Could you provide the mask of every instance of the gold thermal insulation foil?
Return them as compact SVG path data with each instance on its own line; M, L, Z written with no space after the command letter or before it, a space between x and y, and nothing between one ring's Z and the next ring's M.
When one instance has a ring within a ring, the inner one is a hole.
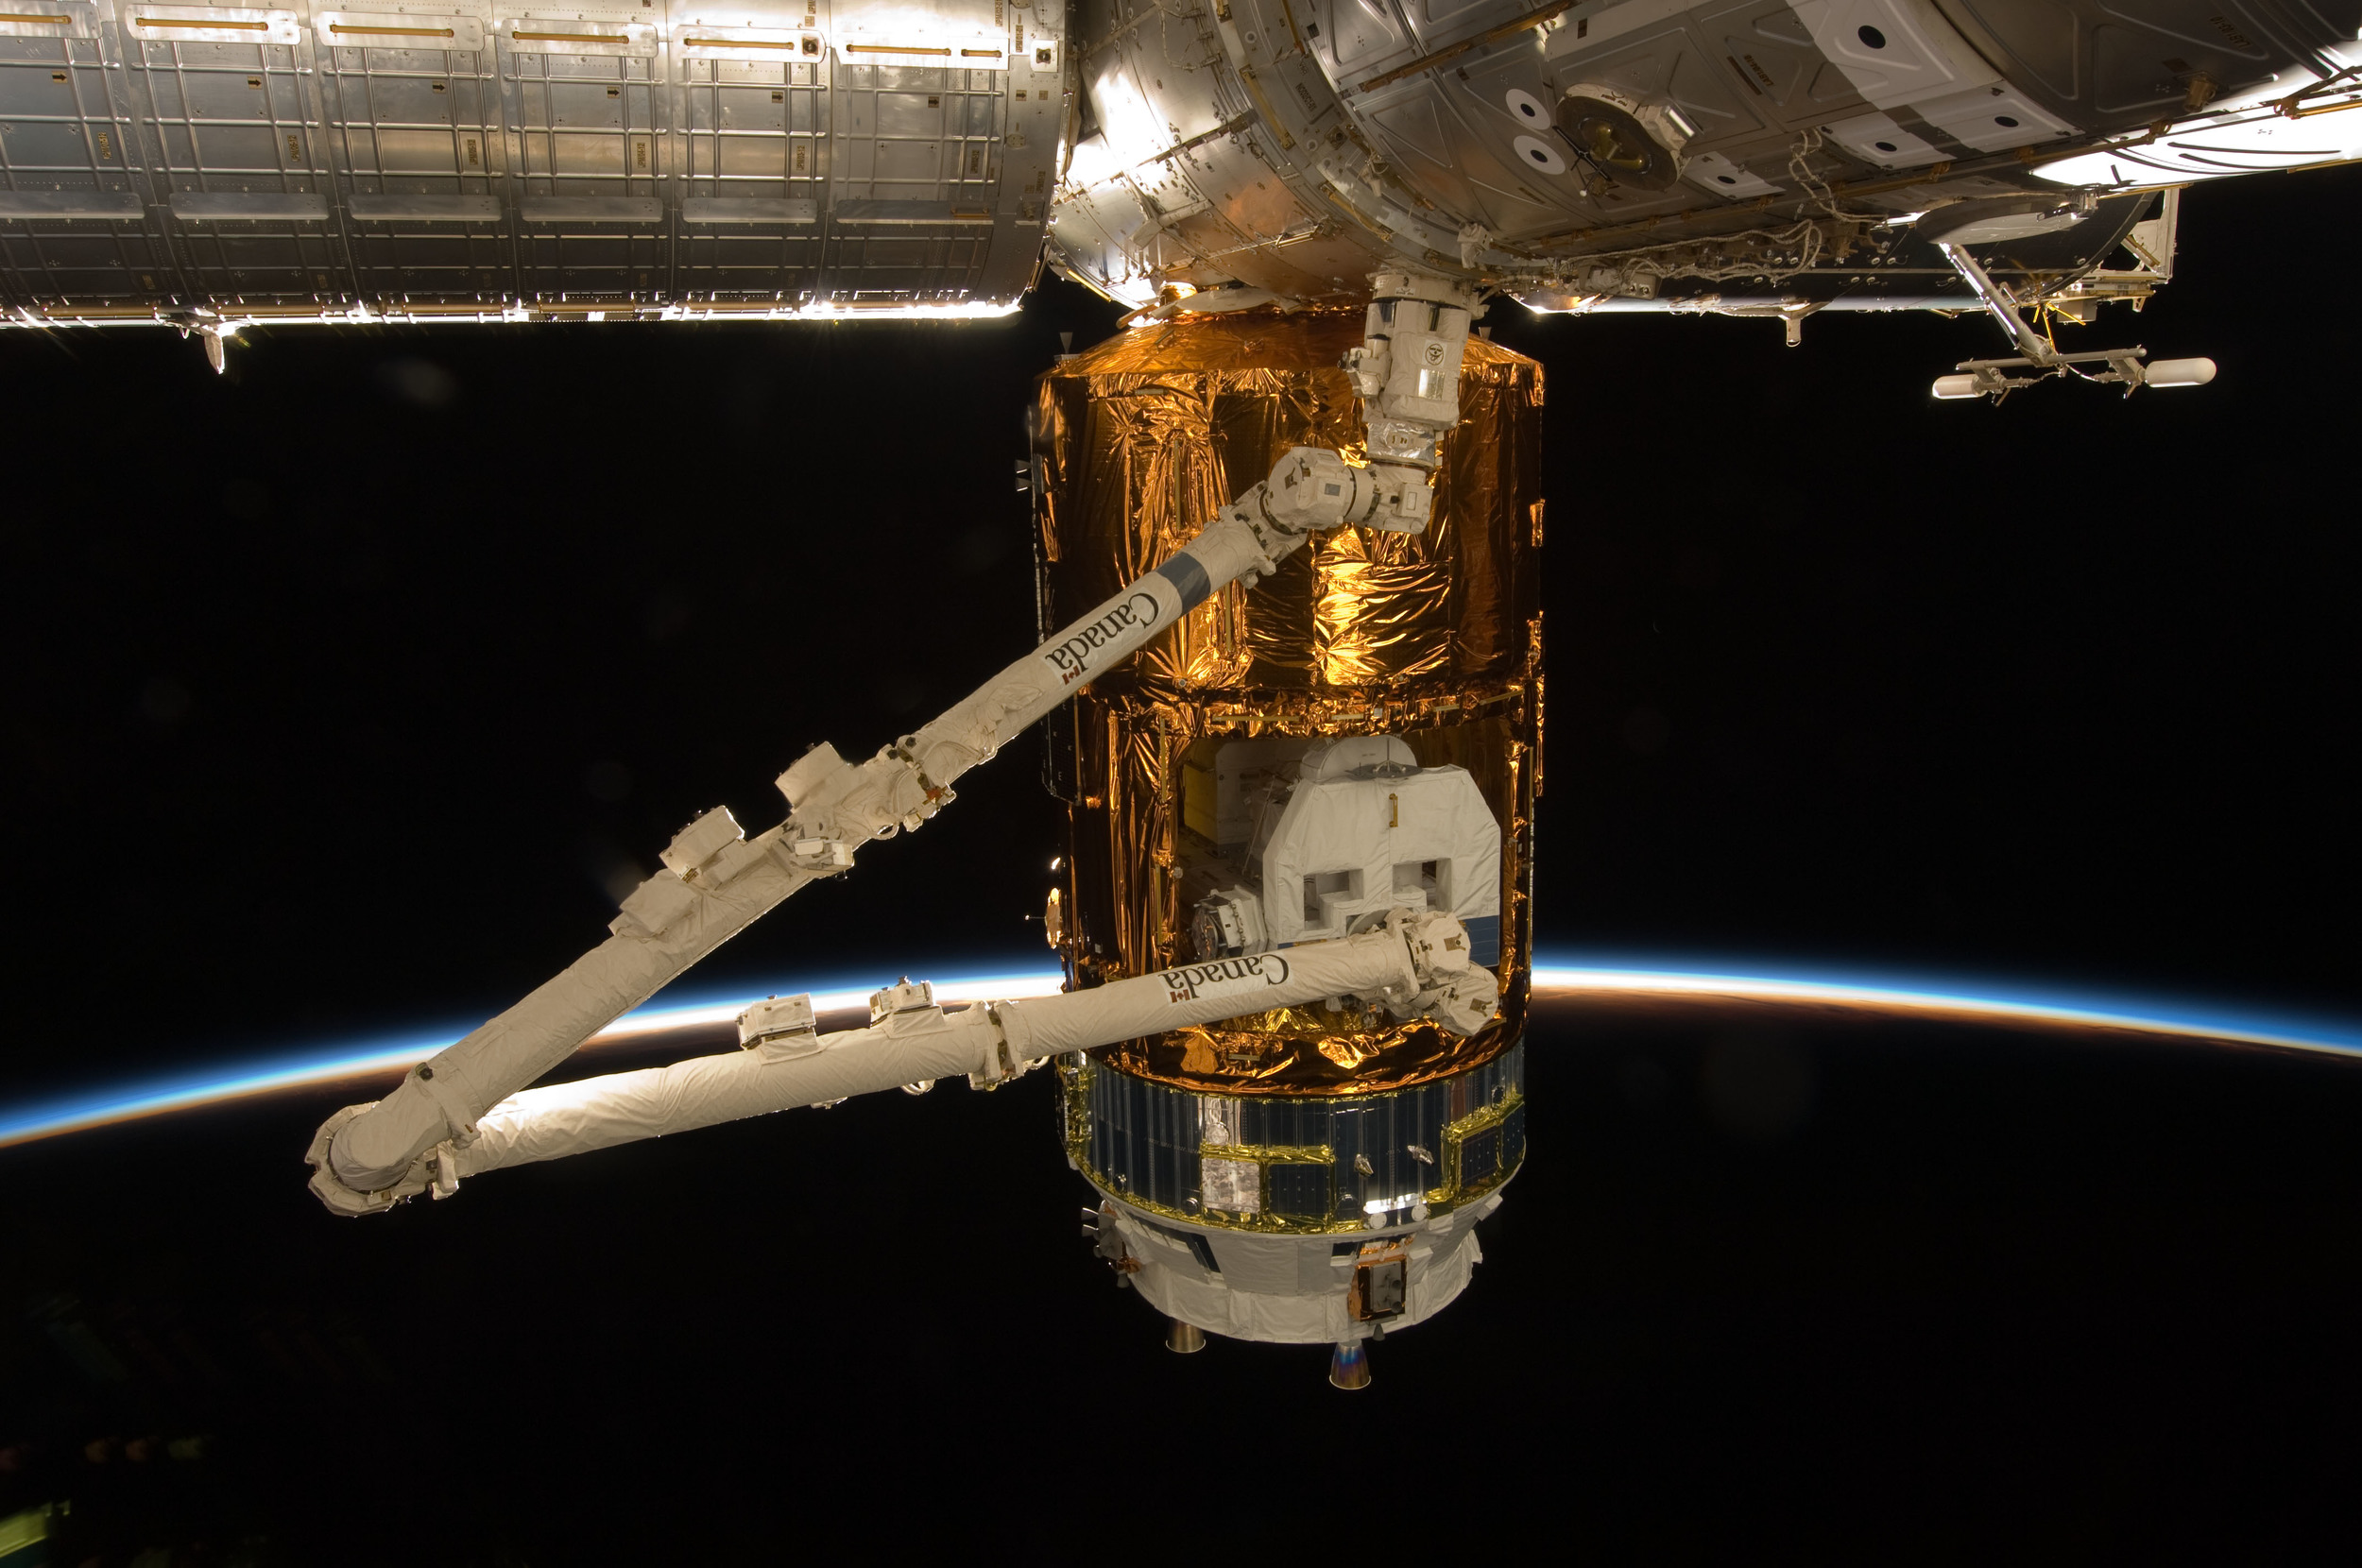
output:
M1462 420L1443 442L1432 521L1421 536L1346 526L1318 537L1252 591L1230 584L1049 720L1051 782L1070 807L1071 841L1061 907L1064 957L1073 984L1148 973L1196 957L1190 927L1195 902L1237 875L1236 819L1216 802L1255 766L1284 772L1292 742L1336 735L1399 735L1425 767L1455 763L1470 772L1503 831L1500 907L1501 1015L1467 1040L1373 1013L1295 1008L1128 1043L1103 1054L1108 1066L1180 1087L1259 1094L1374 1093L1463 1070L1494 1056L1522 1034L1530 963L1532 807L1541 791L1542 622L1539 605L1541 366L1472 337L1460 383ZM1045 631L1107 597L1194 538L1217 509L1263 478L1291 446L1330 447L1360 462L1365 432L1340 359L1363 337L1360 309L1185 316L1121 334L1045 372L1032 416Z

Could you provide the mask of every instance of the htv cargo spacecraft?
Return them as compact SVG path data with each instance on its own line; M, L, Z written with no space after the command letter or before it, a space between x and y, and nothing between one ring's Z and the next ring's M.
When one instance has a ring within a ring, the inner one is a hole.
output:
M1165 1312L1180 1348L1214 1334L1333 1345L1341 1382L1366 1380L1360 1342L1443 1309L1479 1259L1475 1232L1525 1155L1521 1052L1531 947L1532 805L1541 785L1542 624L1537 599L1540 367L1469 332L1474 290L1435 275L1384 272L1363 309L1184 315L1067 358L1042 378L1027 474L1039 527L1042 641L942 716L856 762L821 744L780 776L788 820L749 839L726 809L698 817L663 852L664 868L625 899L607 941L506 1013L416 1069L385 1099L333 1116L313 1145L314 1189L334 1211L363 1215L507 1166L957 1075L990 1088L1047 1060L1057 1064L1069 1157L1099 1192L1094 1240L1120 1278ZM1065 994L945 1010L923 981L880 989L866 1028L823 1034L808 997L761 1002L740 1019L743 1049L668 1067L526 1089L594 1033L795 892L847 870L864 844L915 829L953 803L956 781L1036 725L1071 827L1045 926L1067 963Z
M2210 361L2057 346L2056 332L2168 281L2183 187L2362 156L2362 0L815 0L722 10L692 1L592 7L429 0L360 10L95 0L0 0L0 297L15 327L163 324L200 337L217 367L236 332L261 324L987 316L1014 310L1045 265L1127 306L1128 330L1041 378L1024 470L1040 547L1040 645L937 720L857 761L820 745L782 775L787 820L750 838L721 810L684 827L592 953L317 1139L315 1190L336 1212L365 1215L499 1167L958 1074L988 1087L1046 1061L1061 1078L1069 1158L1097 1190L1096 1246L1191 1348L1208 1332L1335 1346L1335 1379L1363 1381L1362 1342L1447 1305L1478 1259L1475 1231L1524 1158L1523 1035L1543 717L1539 368L1471 326L1496 298L1546 312L1707 312L1776 320L1790 344L1819 311L1921 309L1989 315L2007 349L1937 379L1937 397L1980 398L2070 376L2135 389L2205 383ZM743 1050L660 1070L528 1088L587 1038L786 897L950 806L958 778L1036 724L1072 826L1048 928L1066 963L1064 995L945 1011L922 982L881 989L867 1028L823 1034L806 999L774 998L742 1019Z

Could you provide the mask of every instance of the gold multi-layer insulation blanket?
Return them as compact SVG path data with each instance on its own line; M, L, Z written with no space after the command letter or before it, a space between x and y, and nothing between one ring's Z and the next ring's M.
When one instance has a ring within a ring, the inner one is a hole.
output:
M1066 957L1075 982L1143 974L1193 957L1190 908L1221 878L1201 794L1218 747L1238 739L1384 733L1403 736L1423 764L1467 767L1503 828L1500 1017L1467 1040L1367 1014L1298 1008L1132 1042L1104 1054L1108 1065L1178 1086L1252 1093L1367 1094L1463 1070L1503 1049L1522 1033L1530 963L1532 805L1541 787L1542 633L1539 605L1541 366L1481 338L1470 339L1460 386L1462 420L1443 442L1432 521L1420 536L1346 526L1317 537L1251 591L1232 583L1053 719L1052 774L1072 810L1071 872L1063 897ZM1363 338L1359 310L1188 316L1130 332L1063 362L1040 379L1033 423L1047 628L1064 622L1170 556L1293 446L1326 447L1361 460L1363 421L1339 360Z

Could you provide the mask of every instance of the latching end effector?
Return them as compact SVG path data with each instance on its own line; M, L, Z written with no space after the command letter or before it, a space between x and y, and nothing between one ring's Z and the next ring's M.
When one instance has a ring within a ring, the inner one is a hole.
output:
M1406 943L1420 989L1405 998L1385 998L1397 1016L1425 1018L1454 1034L1464 1036L1475 1033L1492 1020L1498 1005L1499 986L1497 976L1471 961L1471 943L1465 928L1455 916L1444 912L1395 910L1386 922Z
M339 1177L330 1152L335 1139L349 1122L376 1107L378 1101L341 1109L321 1126L304 1158L316 1170L308 1185L331 1212L349 1217L385 1213L422 1192L432 1190L436 1198L449 1196L458 1185L456 1140L445 1140L416 1158L402 1177L385 1189L365 1191L351 1186Z
M849 763L825 742L812 748L777 780L790 806L790 821L779 830L792 865L813 875L830 875L851 865L853 852L863 843L916 829L956 798L953 790L929 780L915 757L918 738L907 735L863 763Z
M1372 469L1356 468L1331 450L1296 446L1282 457L1259 490L1262 520L1285 537L1266 543L1265 553L1271 559L1258 563L1259 568L1272 569L1275 559L1312 534L1350 522L1388 527L1378 519L1383 498Z
M1470 325L1481 309L1473 283L1428 274L1389 270L1374 275L1363 346L1348 350L1343 363L1364 407L1370 471L1380 492L1370 525L1408 533L1423 532L1431 511L1431 480L1441 437L1459 421L1458 385Z

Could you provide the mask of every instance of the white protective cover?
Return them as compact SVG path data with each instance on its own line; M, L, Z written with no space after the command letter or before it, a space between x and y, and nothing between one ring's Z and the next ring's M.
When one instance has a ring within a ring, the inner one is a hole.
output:
M1243 1339L1289 1343L1337 1343L1368 1337L1376 1325L1350 1316L1346 1290L1357 1257L1335 1252L1340 1236L1260 1236L1230 1231L1203 1230L1221 1272L1208 1272L1185 1242L1117 1199L1103 1213L1112 1213L1129 1255L1141 1264L1130 1282L1155 1309L1208 1332ZM1405 1310L1383 1324L1390 1333L1415 1325L1442 1310L1464 1289L1481 1254L1476 1225L1500 1204L1498 1191L1481 1203L1387 1237L1408 1241Z
M479 1138L457 1152L460 1176L555 1158L774 1112L971 1072L999 1036L983 1003L952 1017L927 1009L914 1028L859 1030L822 1037L822 1051L784 1060L750 1049L522 1092L495 1107L478 1121Z
M1034 1060L1273 1009L1348 995L1373 998L1386 993L1405 1001L1421 987L1402 934L1381 928L1341 941L1290 950L1186 963L1155 975L1054 997L1000 1005L1012 1053L1019 1059Z
M1395 869L1436 860L1449 864L1440 909L1463 920L1500 915L1500 829L1470 774L1458 766L1440 766L1399 778L1307 780L1298 784L1261 851L1262 900L1267 939L1275 946L1334 937L1353 916L1403 905L1421 908L1423 895L1395 887ZM1306 919L1304 886L1306 877L1342 872L1359 873L1359 895L1338 895L1327 907L1333 922L1324 925Z

